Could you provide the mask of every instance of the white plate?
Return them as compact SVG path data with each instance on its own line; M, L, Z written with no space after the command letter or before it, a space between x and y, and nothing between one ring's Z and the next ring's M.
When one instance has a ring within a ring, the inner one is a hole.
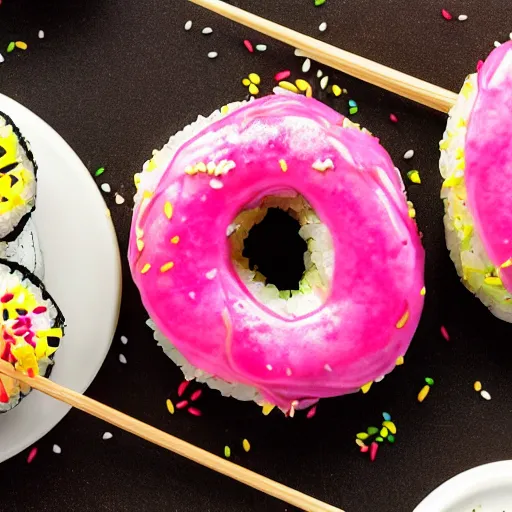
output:
M0 93L0 110L10 116L30 143L38 168L38 185L36 209L34 216L44 257L45 273L45 285L65 315L67 327L61 346L55 356L56 364L50 376L53 381L83 393L96 375L108 352L118 319L121 290L121 267L116 235L101 194L89 173L76 154L56 132L29 110ZM71 408L38 392L34 391L13 410L0 415L0 463L18 453L37 441L57 424Z
M474 512L512 512L512 460L505 460L476 467L460 474L447 481L434 491L416 508L413 512Z

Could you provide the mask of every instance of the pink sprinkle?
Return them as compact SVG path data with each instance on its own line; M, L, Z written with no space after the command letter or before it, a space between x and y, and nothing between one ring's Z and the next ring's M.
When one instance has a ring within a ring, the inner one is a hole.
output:
M191 401L195 401L199 399L202 393L202 391L201 389L197 389L191 396Z
M185 400L178 402L176 405L176 409L181 409L185 408L188 404L188 401L186 400Z
M28 456L27 459L27 463L29 463L29 464L33 461L37 454L38 449L36 448L38 447L33 447L30 451Z
M179 386L178 389L178 396L180 397L183 395L189 384L189 381L184 380Z
M476 70L478 73L484 64L484 61L482 60L479 60L477 63Z
M202 412L198 409L193 407L189 407L191 408L188 408L188 411L191 415L196 416L198 417L202 415Z
M392 114L389 115L390 119L393 123L397 123L398 121L398 119L396 115L392 113Z
M316 412L316 405L309 410L306 416L309 420L310 419L315 416Z
M377 453L379 445L375 442L372 442L370 448L370 460L373 461L375 460Z
M291 75L291 72L288 70L284 70L282 71L277 73L274 78L277 82L279 82L286 79L287 78Z
M47 308L44 306L39 306L35 308L34 307L33 313L36 314L41 314L47 311Z
M452 18L452 16L447 10L443 9L442 10L442 16L447 20L451 20Z
M445 327L443 326L441 326L440 331L442 335L445 339L447 341L451 340L450 339L450 337Z
M368 452L369 448L368 446L364 445L360 447L360 451L361 453L365 453Z
M2 303L6 303L13 299L14 297L15 296L11 293L8 293L4 295L0 300Z
M254 51L252 43L248 40L244 40L244 45L250 53L253 53Z

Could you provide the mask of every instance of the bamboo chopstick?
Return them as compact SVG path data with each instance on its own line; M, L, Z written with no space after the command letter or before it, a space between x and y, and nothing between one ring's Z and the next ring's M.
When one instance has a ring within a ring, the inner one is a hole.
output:
M305 511L312 512L344 512L342 510L263 476L240 466L149 425L101 403L40 376L32 378L14 369L10 364L0 360L0 373L22 382L52 397L146 440L247 485Z
M372 61L295 31L226 3L219 0L188 0L194 3L219 14L229 19L301 50L310 58L362 80L437 110L447 113L456 101L457 95L453 92Z

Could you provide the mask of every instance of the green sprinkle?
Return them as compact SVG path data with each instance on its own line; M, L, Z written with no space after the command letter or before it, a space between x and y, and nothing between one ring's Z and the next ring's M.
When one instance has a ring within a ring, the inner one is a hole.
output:
M350 107L349 110L349 114L353 115L357 113L358 112L358 108L356 107Z
M103 167L101 167L96 170L94 175L96 176L94 177L97 177L101 175L105 172L105 168Z
M395 439L394 435L390 434L389 434L387 438L388 442L392 444L395 442Z
M379 429L375 427L371 426L372 427L368 427L367 431L369 436L377 434L379 431Z
M9 53L13 51L15 47L15 42L10 42L7 47L7 53Z
M224 455L226 458L230 458L231 454L231 451L229 446L225 446L224 449Z
M426 377L425 380L426 383L430 386L434 385L434 380L432 378L428 377Z
M361 440L366 440L369 436L368 434L364 432L361 432L357 434L356 437Z
M379 436L375 438L376 442L380 443L383 442L384 439L380 436Z
M325 0L315 0L314 3L315 6L317 7L322 5L327 1Z

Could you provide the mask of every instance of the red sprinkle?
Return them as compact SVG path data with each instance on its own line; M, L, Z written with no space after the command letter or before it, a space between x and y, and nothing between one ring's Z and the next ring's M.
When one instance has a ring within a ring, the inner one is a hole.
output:
M443 326L441 326L440 331L442 335L445 339L447 341L451 340L450 339L450 337L445 327Z
M188 401L186 400L184 400L179 402L176 405L176 409L182 409L188 406Z
M189 384L189 381L184 380L179 386L178 389L178 396L180 397L183 395Z
M316 412L316 405L315 405L308 411L306 416L309 420L310 419L315 416Z
M8 293L1 297L0 302L5 303L9 302L10 301L14 298L14 295L12 293Z
M199 389L192 393L191 397L191 401L195 401L199 399L202 394L202 390L200 389Z
M36 314L41 314L47 311L47 308L44 306L39 306L35 308L34 307L33 313Z
M191 408L188 408L188 412L192 415L194 416L198 416L198 417L202 415L202 412L198 409L193 407L189 407Z
M369 448L368 446L364 445L360 447L360 451L361 453L365 453L368 452Z
M393 123L397 123L398 122L398 118L395 114L391 113L389 117L390 117L390 119Z
M6 391L1 379L0 380L0 403L8 403L9 401L9 397Z
M288 70L284 70L282 71L277 73L274 78L277 82L279 82L286 79L287 78L291 75L291 72Z
M244 40L243 45L244 43L244 45L250 53L253 53L254 51L252 43L248 40Z
M478 73L484 64L484 61L482 60L479 60L477 63L476 70Z
M36 448L38 447L33 447L30 451L28 456L27 459L27 463L29 463L29 464L33 461L37 454L38 449Z
M372 442L370 448L370 460L373 461L375 460L377 453L379 445L375 442Z
M35 374L34 375L34 370L31 368L30 367L27 371L27 373L30 378L34 378Z
M447 10L443 9L442 10L442 16L447 20L451 20L452 18L452 16Z

